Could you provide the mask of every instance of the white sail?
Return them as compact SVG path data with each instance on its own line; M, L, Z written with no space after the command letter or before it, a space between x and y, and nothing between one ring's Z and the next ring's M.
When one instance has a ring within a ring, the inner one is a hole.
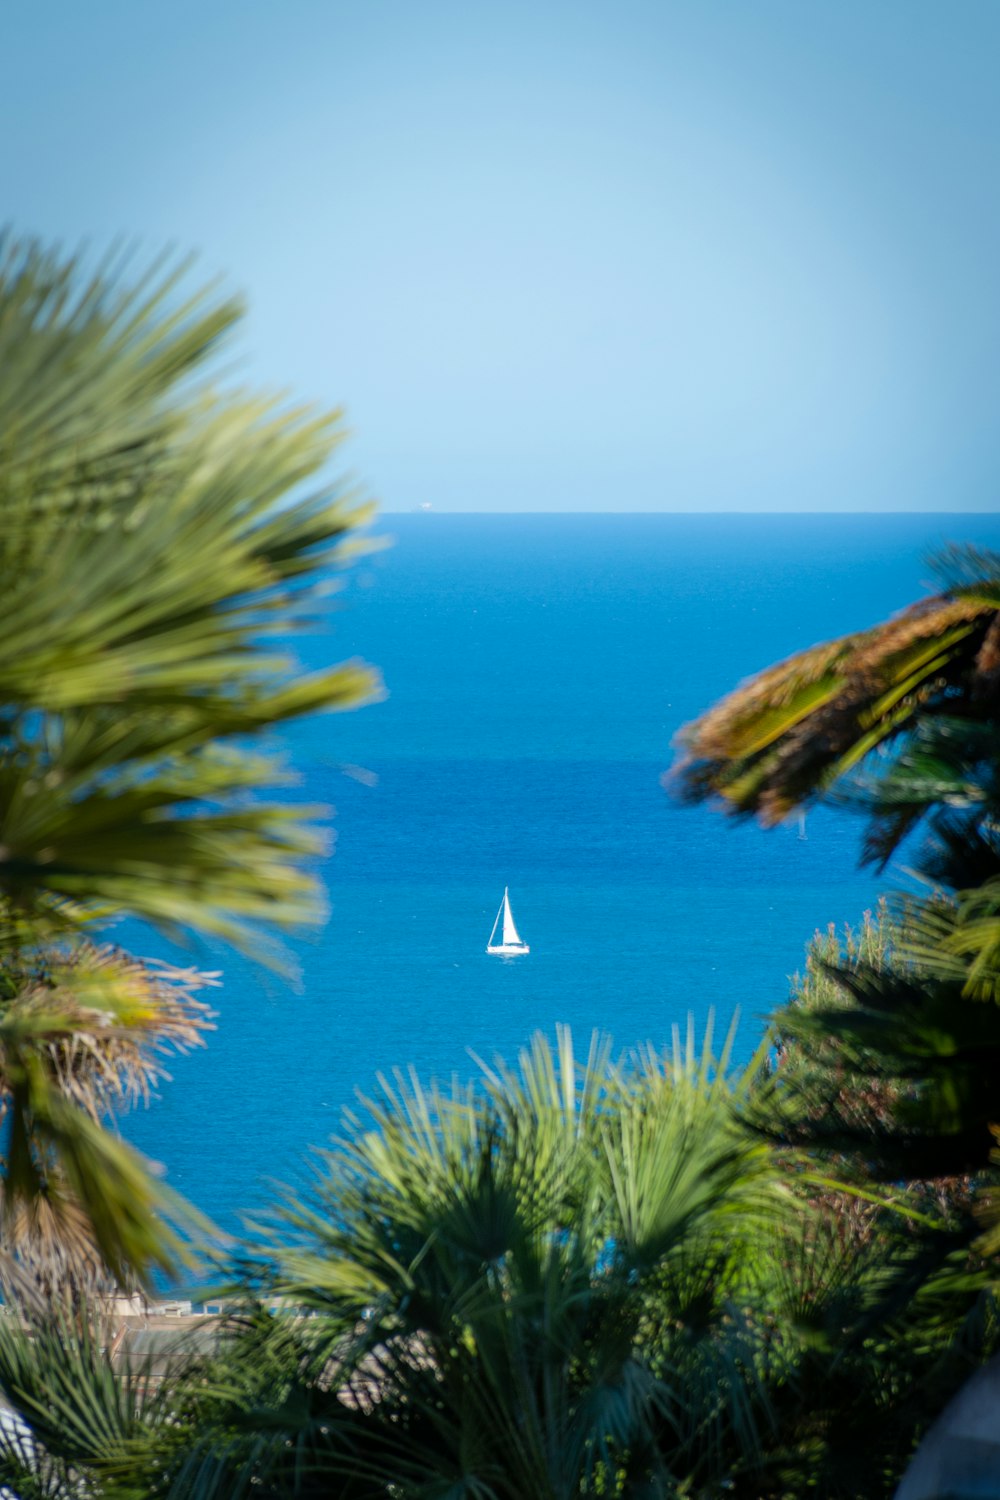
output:
M529 947L520 937L512 915L507 886L495 920L487 948L487 953L496 954L517 954L530 952Z
M503 946L517 945L522 947L522 941L515 925L511 910L507 888L505 888L503 904Z

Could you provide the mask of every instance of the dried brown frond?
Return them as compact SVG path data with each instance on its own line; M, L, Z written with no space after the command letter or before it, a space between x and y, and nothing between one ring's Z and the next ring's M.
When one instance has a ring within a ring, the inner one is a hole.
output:
M936 596L908 607L876 629L867 633L867 640L852 656L847 669L853 674L871 672L875 677L896 656L920 641L932 639L957 625L968 624L972 627L981 617L995 613L995 607L984 602L961 598L953 601L946 596Z
M879 691L881 670L890 659L921 640L931 638L956 624L970 623L996 611L988 604L967 599L951 600L940 595L907 608L883 626L834 639L799 652L745 681L702 716L679 730L678 742L698 756L730 755L732 734L767 710L788 708L799 693L834 673L845 690L852 683L854 696L861 698ZM865 692L861 694L858 679L864 679Z
M118 1290L96 1243L90 1219L78 1202L52 1178L45 1193L10 1205L0 1200L0 1221L4 1227L0 1243L0 1288L5 1302L27 1311L44 1312L56 1306L77 1307Z
M802 689L820 682L848 657L860 636L851 635L807 649L746 680L702 716L681 728L675 741L697 757L725 756L729 754L731 737L744 723L766 710L787 707Z
M1000 613L994 613L994 616L987 628L975 660L975 670L977 675L983 678L990 678L1000 674Z
M216 976L132 957L117 948L80 942L71 947L10 955L1 973L5 992L0 1000L0 1123L6 1128L0 1192L0 1285L6 1297L82 1299L157 1262L166 1268L180 1252L180 1240L163 1222L163 1212L176 1217L179 1201L150 1176L150 1165L114 1135L113 1118L123 1109L146 1098L165 1074L164 1054L200 1045L213 1015L197 992L216 982Z
M3 1090L5 1053L29 1046L45 1060L50 1079L65 1099L99 1121L134 1103L147 1101L157 1083L168 1076L162 1059L167 1052L183 1052L204 1043L204 1033L213 1027L213 1013L197 992L218 982L218 976L153 960L140 960L110 945L98 946L84 942L69 953L49 958L40 973L26 981L0 1011L0 1086ZM6 1111L6 1098L0 1094L0 1121Z
M683 754L671 777L690 801L719 795L734 814L756 814L766 826L784 821L793 810L854 771L871 752L907 730L923 709L962 690L975 696L994 689L993 670L1000 672L1000 618L996 601L983 590L976 594L941 593L910 606L882 625L798 653L749 680L681 731L676 740Z

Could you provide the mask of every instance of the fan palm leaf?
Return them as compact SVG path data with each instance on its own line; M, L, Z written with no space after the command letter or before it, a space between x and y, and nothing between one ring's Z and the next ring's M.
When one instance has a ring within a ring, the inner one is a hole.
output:
M374 673L356 662L303 674L288 646L294 632L321 620L334 572L358 550L357 527L370 512L342 487L308 487L343 437L342 419L219 387L211 356L237 320L238 305L207 292L183 295L184 267L161 264L122 284L114 258L87 276L80 262L12 241L0 257L0 571L7 611L0 653L0 887L19 905L61 897L127 909L174 929L207 930L252 947L257 924L316 921L324 910L310 860L324 847L307 807L257 802L246 793L282 782L280 763L246 748L245 737L308 712L353 706L378 690Z
M262 1296L231 1318L213 1356L193 1366L179 1360L155 1393L132 1384L121 1399L106 1355L84 1330L41 1324L36 1338L9 1322L0 1331L0 1387L30 1440L35 1470L70 1476L76 1493L121 1500L152 1493L179 1500L291 1500L462 1497L479 1500L579 1500L579 1496L708 1500L722 1492L767 1500L807 1493L886 1496L936 1393L949 1391L996 1331L977 1290L959 1305L925 1283L923 1241L897 1232L884 1210L866 1210L846 1223L805 1198L812 1186L782 1187L772 1151L738 1123L759 1075L732 1075L692 1040L615 1061L602 1041L577 1065L566 1031L553 1050L537 1038L513 1067L493 1063L474 1088L435 1089L410 1075L392 1079L325 1158L314 1204L290 1206L274 1256L258 1266ZM663 1132L712 1177L714 1193L664 1167ZM863 1486L845 1445L849 1432L863 1433L870 1472ZM539 1158L538 1198L531 1193L531 1128L552 1133ZM623 1104L637 1123L616 1134L610 1123ZM55 1367L60 1340L68 1345L64 1369ZM651 1182L675 1202L665 1212Z
M484 1068L481 1085L444 1092L411 1077L394 1079L326 1158L315 1204L292 1206L283 1226L301 1241L278 1251L278 1286L292 1303L333 1315L345 1331L341 1378L352 1392L351 1417L331 1421L336 1440L324 1462L349 1471L365 1433L377 1453L382 1433L392 1453L405 1431L419 1460L406 1494L454 1494L576 1496L620 1472L666 1496L692 1470L708 1424L663 1451L660 1440L681 1393L640 1346L650 1278L680 1267L683 1252L727 1235L735 1255L787 1208L768 1145L740 1129L735 1112L739 1090L705 1045L612 1061L608 1042L595 1039L584 1064L575 1062L569 1031L561 1030L554 1050L537 1037L513 1069L499 1062ZM733 1439L753 1447L753 1376L743 1370L740 1388L715 1386L714 1419Z
M216 356L239 322L240 304L210 288L189 289L189 265L166 257L143 267L121 250L100 259L68 255L8 236L0 244L0 582L6 607L0 657L0 1103L6 1131L0 1248L9 1273L50 1284L75 1255L74 1285L95 1266L123 1278L176 1264L181 1243L167 1226L180 1209L139 1156L114 1135L109 1117L135 1100L157 1075L155 1049L196 1041L206 1021L193 992L199 983L95 951L80 937L94 923L124 911L152 921L176 938L199 932L230 940L275 964L284 961L272 935L324 915L316 858L328 844L317 809L282 795L290 779L279 755L254 747L262 732L307 713L351 707L378 692L377 676L363 664L327 662L304 673L294 650L296 633L324 625L337 573L359 549L358 527L371 511L354 490L321 474L343 437L342 418L236 388Z

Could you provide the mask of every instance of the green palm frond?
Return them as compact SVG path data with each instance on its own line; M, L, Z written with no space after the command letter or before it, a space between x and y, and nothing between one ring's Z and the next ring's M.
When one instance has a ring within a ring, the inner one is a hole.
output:
M212 356L239 316L239 307L207 290L186 296L187 267L161 262L131 277L116 256L92 268L29 243L10 242L0 257L0 567L6 610L0 665L0 890L26 909L60 900L134 911L173 931L206 930L267 954L260 929L320 920L324 909L312 864L324 845L312 808L259 799L261 788L278 788L286 777L278 760L247 748L246 737L303 714L350 707L378 693L377 676L361 663L341 663L303 674L290 647L295 633L323 621L333 578L361 547L357 530L371 510L342 487L316 481L343 436L342 418L220 387Z
M878 750L907 748L907 738L941 714L980 718L994 688L1000 560L992 555L953 549L947 592L916 604L885 624L802 652L746 683L679 734L683 757L676 772L681 791L694 800L718 795L729 812L756 815L767 825L783 820L794 808L838 788ZM910 825L898 805L892 819L882 819L873 852L886 859Z
M933 962L921 963L914 945L913 909L882 907L842 942L832 930L810 944L806 974L794 976L792 1000L772 1017L777 1062L748 1102L744 1117L770 1139L785 1141L809 1153L811 1165L798 1179L804 1189L845 1204L836 1182L852 1184L853 1213L881 1212L889 1206L909 1223L908 1233L930 1246L934 1264L955 1245L968 1247L976 1237L973 1211L979 1193L990 1185L989 1161L1000 1031L994 1006L976 1001L964 993L968 968L954 959L945 962L934 939L952 930L953 914L945 903L927 901L917 908L929 924L924 935Z
M1000 1055L1000 1037L993 1009L962 999L961 988L911 974L877 974L863 970L835 975L853 1003L806 1013L789 1006L779 1014L778 1024L787 1043L828 1047L832 1065L827 1073L818 1068L802 1078L781 1079L781 1117L790 1139L814 1148L860 1155L870 1175L889 1181L938 1176L953 1177L980 1170L986 1164L995 1109L993 1078Z
M165 462L166 440L197 406L207 381L202 367L206 354L230 333L241 312L240 304L202 289L189 296L182 291L192 263L162 257L135 274L135 256L119 248L86 267L80 259L7 234L0 245L0 430L4 435L2 515L14 522L0 527L6 563L17 557L26 565L42 556L45 541L58 526L103 517L118 506L134 503L141 481ZM24 529L21 508L28 506L42 539Z
M13 1480L18 1468L26 1483L25 1496L62 1500L147 1500L150 1495L168 1493L165 1470L181 1445L191 1446L195 1437L187 1421L191 1391L197 1389L207 1417L211 1364L196 1342L198 1330L177 1330L161 1354L123 1355L118 1348L123 1335L94 1315L97 1303L82 1314L50 1309L22 1320L8 1310L0 1319L0 1390L9 1419L0 1426L0 1479ZM222 1342L227 1332L221 1328L213 1341Z
M644 1269L663 1260L675 1244L684 1244L695 1226L713 1224L731 1214L739 1216L745 1228L778 1212L781 1192L769 1148L743 1130L736 1116L741 1099L757 1070L756 1058L734 1084L724 1072L738 1018L734 1018L724 1047L721 1067L711 1054L711 1024L707 1029L700 1057L695 1053L691 1028L685 1049L676 1035L672 1050L662 1055L650 1049L638 1053L600 1129L617 1223L616 1242L634 1267Z
M553 1049L537 1037L512 1067L496 1061L472 1087L423 1085L413 1074L394 1077L328 1154L312 1206L290 1209L271 1260L259 1265L262 1300L247 1299L198 1364L177 1363L156 1393L118 1405L104 1366L78 1333L70 1341L67 1377L47 1368L55 1345L0 1341L0 1383L48 1463L71 1467L84 1491L122 1500L150 1492L182 1500L225 1500L256 1495L295 1499L458 1496L505 1500L736 1494L774 1500L814 1488L839 1498L858 1493L858 1466L845 1458L845 1433L857 1431L880 1471L865 1493L887 1497L915 1433L996 1333L978 1288L945 1292L923 1240L877 1207L844 1218L801 1175L790 1191L769 1148L739 1124L761 1070L737 1073L692 1036L616 1060L598 1038L580 1063L564 1030ZM665 1138L692 1158L691 1174L666 1169ZM624 1105L632 1123L616 1134L612 1121Z
M294 1205L285 1221L300 1245L278 1249L278 1288L295 1304L317 1308L344 1328L342 1375L353 1393L350 1436L342 1430L325 1462L353 1462L357 1443L384 1434L391 1452L409 1432L424 1476L408 1493L470 1493L569 1497L624 1466L672 1485L696 1464L696 1433L667 1448L679 1467L674 1478L661 1446L679 1392L646 1346L650 1277L678 1280L682 1253L727 1236L734 1262L775 1216L789 1210L768 1145L740 1128L736 1105L744 1081L727 1074L728 1039L720 1067L707 1040L613 1061L608 1041L594 1038L585 1062L576 1062L569 1032L561 1028L554 1049L537 1036L512 1068L499 1061L483 1068L481 1084L444 1091L399 1075L327 1155L314 1205ZM737 1415L744 1400L758 1412L753 1373L741 1364L735 1323L717 1324L737 1384L712 1398L714 1432L724 1429L734 1449L757 1442L757 1422ZM709 1418L696 1428L708 1444Z
M378 676L361 662L324 661L304 672L294 648L303 631L322 632L341 571L367 544L358 533L372 509L355 490L324 472L344 437L343 417L236 387L216 356L241 317L240 303L190 281L190 265L168 256L144 265L127 252L74 256L9 236L0 241L0 579L5 609L0 648L0 1114L5 1131L0 1217L0 1273L8 1291L36 1298L61 1283L68 1294L110 1275L126 1280L176 1268L183 1257L183 1233L199 1222L114 1132L114 1115L141 1099L162 1071L159 1053L198 1042L207 1022L196 975L155 969L85 943L81 935L122 912L150 920L177 940L199 932L225 939L286 970L279 934L325 915L317 861L328 845L324 811L285 795L292 779L279 754L259 748L262 733L307 714L349 708L378 695Z

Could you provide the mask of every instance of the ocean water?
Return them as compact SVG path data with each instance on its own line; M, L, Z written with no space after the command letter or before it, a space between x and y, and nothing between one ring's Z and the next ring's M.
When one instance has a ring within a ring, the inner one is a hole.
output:
M379 528L394 544L348 574L332 633L307 642L311 665L359 654L382 667L389 696L371 707L298 725L285 738L306 798L334 806L337 847L325 870L332 911L323 933L293 945L302 980L296 990L224 950L195 949L202 967L224 969L217 1030L206 1049L176 1061L157 1101L127 1122L127 1135L168 1170L169 1181L227 1231L267 1204L275 1183L307 1181L311 1149L334 1134L341 1110L397 1065L444 1077L473 1072L471 1055L513 1057L534 1031L569 1022L582 1052L593 1029L609 1032L622 1050L647 1039L662 1046L691 1013L700 1036L712 1011L720 1033L739 1011L738 1055L749 1056L816 927L856 920L903 871L879 877L857 868L860 822L846 813L812 813L804 841L793 827L767 832L673 802L660 783L677 729L745 676L812 642L867 625L912 601L930 577L926 556L948 538L1000 547L1000 519L986 516L450 516L430 514L384 518ZM505 884L530 955L513 961L483 952ZM126 927L116 935L146 951L166 952L159 940Z

